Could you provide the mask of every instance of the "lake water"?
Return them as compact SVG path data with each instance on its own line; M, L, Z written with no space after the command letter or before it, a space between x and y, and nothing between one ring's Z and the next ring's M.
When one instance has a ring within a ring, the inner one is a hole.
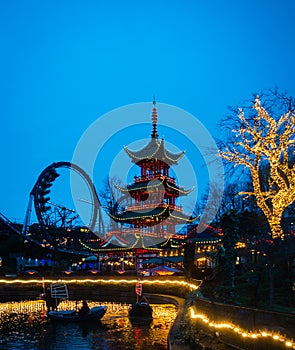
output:
M58 350L84 350L88 349L95 350L163 350L167 349L167 341L168 333L173 323L177 313L176 306L169 304L152 304L154 318L150 325L144 325L132 324L128 317L129 304L109 303L96 303L88 300L88 306L106 305L108 309L101 321L86 325L75 323L58 323L50 321L47 317L44 303L40 301L30 301L26 302L18 302L0 303L0 350ZM76 303L72 301L66 301L59 305L64 309L75 309Z

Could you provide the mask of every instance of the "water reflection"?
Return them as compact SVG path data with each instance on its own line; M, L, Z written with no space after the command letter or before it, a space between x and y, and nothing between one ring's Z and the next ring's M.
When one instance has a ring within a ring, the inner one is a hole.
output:
M57 323L52 322L47 318L44 303L39 301L26 302L0 303L0 350L18 349L25 350L68 350L77 349L84 350L88 349L99 350L151 350L163 350L167 349L167 339L168 333L176 316L176 309L174 305L166 304L156 304L152 305L154 312L154 318L150 325L142 324L132 324L128 317L129 304L109 303L96 303L88 301L90 307L97 305L106 305L108 308L107 312L100 322L83 324L73 323ZM74 302L69 301L61 303L60 307L64 309L72 309L81 306Z

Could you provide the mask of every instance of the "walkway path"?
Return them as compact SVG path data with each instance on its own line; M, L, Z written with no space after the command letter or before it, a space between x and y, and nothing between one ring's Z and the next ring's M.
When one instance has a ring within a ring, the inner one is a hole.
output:
M178 313L173 325L169 333L168 338L168 350L192 350L190 346L184 344L184 341L181 336L181 329L184 311L185 299L176 297L173 297L173 298L177 304L178 308Z

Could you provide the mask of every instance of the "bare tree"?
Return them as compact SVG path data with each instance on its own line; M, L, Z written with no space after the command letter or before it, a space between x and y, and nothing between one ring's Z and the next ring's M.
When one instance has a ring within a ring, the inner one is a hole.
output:
M118 210L123 208L127 201L118 187L122 186L123 188L123 183L121 179L115 176L111 178L106 177L103 182L103 188L99 191L99 195L103 206L106 210L108 214L114 215ZM118 225L115 221L111 220L110 223L111 229L117 229Z
M208 189L205 194L202 198L202 204L201 208L202 212L202 217L204 222L210 222L213 218L213 224L218 226L220 222L221 216L224 210L223 204L223 200L220 204L220 193L223 191L218 182L211 182L210 185L210 189L208 187ZM209 198L208 194L211 190L211 195Z
M295 140L295 116L292 97L283 99L277 92L276 98L287 106L287 111L278 117L276 114L277 109L281 106L274 106L275 102L271 101L274 107L272 108L273 116L270 115L261 103L261 99L257 97L253 106L256 112L254 116L246 115L243 109L239 110L237 129L232 130L235 139L218 154L224 159L235 165L240 165L248 170L250 174L253 186L253 190L246 192L241 192L238 194L249 196L253 196L256 200L258 206L263 212L268 222L271 232L272 238L282 238L283 232L281 225L281 220L285 209L293 203L295 192L295 166L294 162Z
M245 210L245 204L242 198L238 194L247 187L247 183L240 180L238 184L234 183L226 183L223 193L222 201L220 203L219 197L222 190L218 182L211 182L210 185L212 195L209 200L208 196L209 188L206 192L202 199L201 205L201 209L203 217L207 220L207 216L212 217L212 213L215 213L213 224L219 226L220 224L221 218L224 213L229 210L233 210L237 212L241 212Z

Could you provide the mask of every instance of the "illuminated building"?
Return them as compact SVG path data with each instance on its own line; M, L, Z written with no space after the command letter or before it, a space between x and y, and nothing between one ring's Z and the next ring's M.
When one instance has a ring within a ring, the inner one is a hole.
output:
M143 260L147 258L158 256L163 249L163 243L176 236L177 225L191 223L196 219L184 213L181 206L177 205L177 198L188 195L193 189L187 190L177 184L175 179L170 174L170 167L178 164L185 152L173 153L166 149L164 139L159 140L157 128L158 115L155 101L154 100L152 112L152 131L150 141L141 149L137 151L133 151L126 147L125 150L132 162L140 168L140 176L134 176L133 183L129 185L120 186L116 185L121 195L114 207L108 212L111 219L120 224L118 228L107 233L106 240L100 244L98 248L89 248L94 252L125 261L126 257L132 260L136 257L137 265L136 269L141 269Z
M194 221L194 218L184 214L181 207L176 202L178 197L187 195L193 190L186 190L178 185L173 177L170 176L170 167L176 165L184 155L184 152L177 153L173 153L166 149L164 139L158 140L157 123L158 118L156 106L155 100L152 112L152 129L151 138L148 144L140 150L134 152L125 146L125 150L132 162L140 168L140 176L135 176L132 185L116 186L122 192L122 198L128 197L128 207L114 212L110 214L111 218L120 224L127 225L131 228L138 231L140 235L144 233L144 237L168 238L172 235L176 234L176 225Z

